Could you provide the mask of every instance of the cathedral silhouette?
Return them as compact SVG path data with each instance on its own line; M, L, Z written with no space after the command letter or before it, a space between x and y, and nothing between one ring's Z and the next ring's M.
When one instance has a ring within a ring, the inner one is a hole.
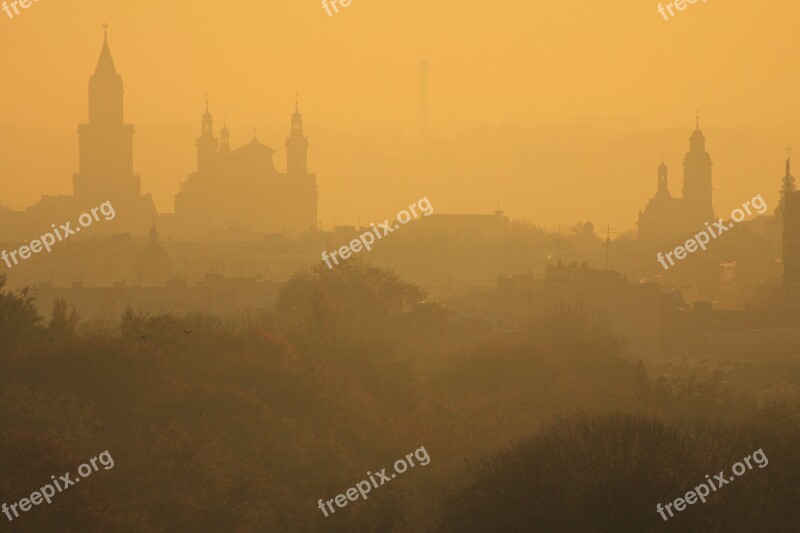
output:
M662 161L658 168L658 182L656 194L648 203L644 210L639 212L638 227L639 231L638 235L640 240L667 240L702 230L706 222L713 223L714 215L712 203L712 161L705 147L705 138L697 121L696 128L690 138L690 149L686 154L683 161L684 176L682 198L672 197L668 187L668 166Z
M134 172L133 149L133 125L124 123L123 79L117 72L110 50L106 31L98 62L89 82L88 122L79 125L79 169L73 178L73 195L44 196L24 212L3 211L3 220L14 221L14 232L5 238L28 239L38 231L55 223L74 219L83 212L108 200L113 204L118 216L110 223L94 225L91 234L128 233L134 235L148 235L155 224L168 235L203 237L209 232L236 228L258 233L278 233L298 235L317 227L317 177L307 171L308 141L303 132L303 118L296 102L289 136L286 140L287 173L279 173L273 162L274 150L255 139L241 147L231 151L228 128L222 127L219 142L214 134L213 118L207 107L202 117L200 136L197 140L197 170L190 174L175 197L175 213L158 215L151 194L142 194L140 174Z
M317 191L316 176L307 171L307 157L308 141L303 132L303 118L295 103L295 111L291 118L291 134L286 140L287 162L285 174L277 171L273 160L274 150L258 141L255 137L247 144L232 151L229 142L229 130L225 126L220 130L220 141L214 136L213 119L207 104L201 122L201 133L197 141L197 168L182 185L175 199L175 230L182 234L204 233L215 229L245 227L256 233L278 233L297 235L316 228L317 212Z

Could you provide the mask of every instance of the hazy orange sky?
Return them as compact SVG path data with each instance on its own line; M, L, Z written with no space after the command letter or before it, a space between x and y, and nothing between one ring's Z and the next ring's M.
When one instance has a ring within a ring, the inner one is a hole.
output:
M102 44L101 22L109 22L109 41L118 71L124 76L126 121L135 124L135 166L142 176L142 190L153 193L159 211L171 212L179 178L194 170L194 144L206 91L218 126L226 118L234 147L251 140L254 127L260 140L276 149L276 167L285 169L284 148L295 91L299 92L310 148L310 169L319 176L320 216L325 226L386 218L426 194L437 212L489 213L499 205L510 216L549 224L574 222L590 213L596 224L632 230L638 213L656 188L655 169L664 151L673 195L680 195L682 158L698 107L714 165L714 206L721 215L760 192L774 208L787 145L800 146L800 88L796 56L800 7L796 2L759 3L741 0L712 0L691 5L667 23L656 11L657 2L647 0L528 2L423 1L373 2L357 0L330 18L317 0L282 2L241 0L233 3L187 1L40 0L12 20L0 11L0 170L4 184L0 202L21 209L43 194L69 194L77 162L77 123L86 120L87 86ZM424 56L430 63L430 129L451 151L433 166L408 159L417 129L417 63Z

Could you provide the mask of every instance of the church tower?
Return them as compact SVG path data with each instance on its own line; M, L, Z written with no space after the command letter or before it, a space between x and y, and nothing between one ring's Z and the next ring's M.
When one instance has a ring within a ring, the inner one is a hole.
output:
M303 119L298 110L298 104L296 99L296 107L291 119L291 135L286 139L287 155L287 175L307 175L307 158L308 140L303 134Z
M787 157L786 166L786 173L781 191L780 209L783 225L782 239L783 287L783 301L786 318L790 320L790 324L797 326L800 320L800 193L795 189L794 180L790 173L790 162Z
M197 151L197 172L202 173L208 172L214 166L218 152L218 142L213 133L213 118L209 111L208 102L206 98L206 108L201 120L201 134L196 141Z
M79 171L73 178L74 197L82 203L100 202L110 200L140 197L140 177L133 172L133 125L123 123L123 82L121 76L117 73L108 43L106 30L102 48L95 70L89 81L88 100L88 123L79 124Z
M220 132L220 143L219 154L222 156L228 156L231 152L229 135L229 131L226 124L224 124Z
M785 200L788 195L796 191L795 180L790 171L790 156L787 156L786 162L785 175L782 180L782 185L780 191L780 199L778 207L775 210L776 213L781 213L786 200Z
M705 138L699 127L699 117L698 117L695 130L692 134L690 140L690 150L686 153L683 163L684 169L683 200L686 210L686 216L692 220L686 220L688 224L701 226L706 222L710 222L714 217L712 202L712 162L710 156L705 149Z
M671 199L671 195L668 188L668 168L663 159L663 154L662 157L662 161L658 168L658 183L656 197L664 196Z

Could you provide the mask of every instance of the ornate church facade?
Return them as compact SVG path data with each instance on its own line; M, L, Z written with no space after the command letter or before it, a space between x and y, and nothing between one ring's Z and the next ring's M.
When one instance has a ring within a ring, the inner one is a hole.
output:
M303 119L296 104L295 111L291 118L291 134L286 140L286 174L276 170L273 158L275 150L263 144L254 137L251 142L234 150L230 148L229 131L225 125L219 132L219 139L215 136L212 117L207 105L202 117L200 135L197 140L197 168L182 185L175 199L175 220L182 233L192 234L228 228L246 228L255 233L278 233L297 235L315 229L317 224L317 191L316 176L307 171L308 141L303 132Z
M229 131L223 126L218 140L214 132L212 116L206 107L197 144L197 168L182 185L175 198L175 213L159 215L150 194L142 194L140 175L134 171L133 144L134 126L123 121L124 91L122 77L118 74L110 50L106 33L96 68L89 81L88 100L88 121L78 125L79 147L79 170L73 175L73 195L46 195L23 212L0 207L0 240L24 240L40 234L53 224L71 220L106 201L110 201L116 212L115 220L93 225L91 235L114 234L148 235L154 225L171 237L189 236L203 238L210 232L244 228L254 233L298 235L317 227L317 191L316 176L307 170L308 141L303 132L303 118L296 105L291 121L291 130L286 142L286 173L276 170L273 158L275 151L254 138L250 143L232 150L229 143Z
M638 235L640 240L668 240L701 230L706 222L713 223L714 215L712 203L712 161L705 147L705 138L698 124L690 138L690 148L683 159L683 189L681 198L672 197L668 187L668 166L662 161L658 168L657 192L647 205L644 210L639 212L638 227Z

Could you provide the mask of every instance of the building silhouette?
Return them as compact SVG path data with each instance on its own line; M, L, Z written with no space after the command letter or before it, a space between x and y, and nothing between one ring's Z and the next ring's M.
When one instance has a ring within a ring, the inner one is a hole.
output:
M668 240L689 233L695 233L703 228L705 223L714 221L712 201L712 161L705 147L705 137L699 129L699 121L690 138L690 148L683 159L683 185L681 198L672 197L668 187L668 168L663 159L658 168L657 192L640 214L638 222L639 238L643 240Z
M150 232L148 242L141 250L136 257L136 281L139 286L164 286L173 274L172 262L168 253L159 242L158 233L154 224Z
M296 102L295 111L291 117L291 129L286 141L286 173L281 173L276 169L273 159L275 151L254 138L247 144L232 151L230 144L230 133L226 125L221 129L219 141L214 133L213 118L207 104L201 119L200 135L197 140L197 168L182 185L175 199L175 229L182 234L202 234L210 231L245 227L255 233L280 233L298 235L316 228L318 203L316 177L307 170L308 140L303 131L303 119Z
M782 278L783 294L783 303L786 317L792 317L792 322L797 322L796 318L800 309L800 193L795 189L794 180L790 173L790 158L786 160L786 174L783 180L781 192L780 209L779 213L783 220L782 245L782 252L783 274Z
M278 172L273 161L275 151L254 138L244 146L231 150L229 130L224 126L215 137L213 118L206 104L197 141L197 168L182 185L175 198L175 213L159 215L150 194L142 194L140 174L134 172L133 155L133 125L124 122L124 86L111 54L106 33L95 70L89 79L87 123L79 124L79 168L73 177L73 195L46 195L23 212L0 208L0 219L6 227L0 230L0 238L7 240L23 240L50 228L51 224L75 219L82 213L107 201L113 205L116 215L114 219L92 227L91 236L126 233L147 236L154 223L169 236L205 236L208 232L245 228L254 233L281 233L295 236L316 228L318 198L316 176L307 171L308 140L303 131L303 119L296 102L289 135L286 139L286 173Z
M133 170L133 125L124 123L123 110L123 80L116 70L109 46L106 32L103 44L94 74L90 77L88 95L88 121L79 125L79 169L73 178L73 195L45 196L26 211L29 224L34 227L46 228L52 223L75 219L78 215L106 201L111 201L116 215L115 220L102 224L96 224L92 229L92 234L111 233L146 234L158 214L150 194L142 195L140 185L140 176Z

